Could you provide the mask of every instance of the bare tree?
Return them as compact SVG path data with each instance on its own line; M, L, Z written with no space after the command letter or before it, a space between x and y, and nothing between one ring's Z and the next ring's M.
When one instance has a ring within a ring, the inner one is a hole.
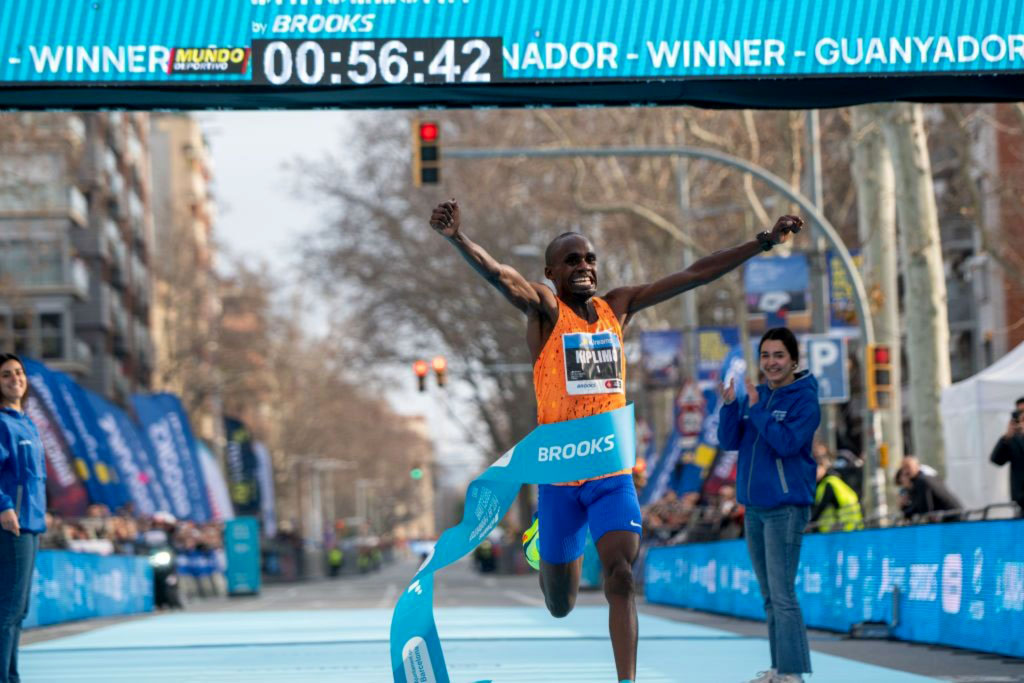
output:
M939 409L942 390L950 384L949 331L946 303L946 286L930 158L921 104L898 103L884 106L883 130L893 157L896 179L897 210L900 226L900 255L903 268L907 304L905 308L912 431L915 454L944 474L945 466L945 450L941 416Z

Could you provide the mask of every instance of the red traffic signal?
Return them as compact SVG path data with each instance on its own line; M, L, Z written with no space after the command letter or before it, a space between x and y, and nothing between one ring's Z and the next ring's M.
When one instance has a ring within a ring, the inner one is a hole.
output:
M413 363L413 370L417 377L419 390L421 392L426 391L426 376L429 370L427 362L423 360L418 360Z
M432 122L419 123L419 136L421 141L426 142L432 142L437 140L439 131L437 123Z
M440 128L437 122L430 121L422 122L413 120L412 161L413 185L418 187L440 183Z
M444 387L446 383L446 378L447 364L446 359L442 356L435 356L431 362L437 378L438 387Z
M869 345L867 357L867 402L869 410L876 410L887 408L892 404L893 382L894 376L891 351L889 345Z
M873 359L875 364L890 364L890 350L888 346L880 345L875 345L873 348Z

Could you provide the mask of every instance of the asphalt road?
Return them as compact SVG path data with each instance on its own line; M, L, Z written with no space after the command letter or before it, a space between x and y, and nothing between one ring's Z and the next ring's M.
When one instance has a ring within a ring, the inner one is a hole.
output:
M189 605L187 614L219 614L226 617L247 612L266 612L334 610L390 610L414 572L416 564L412 559L389 564L378 572L288 585L267 585L259 596L207 600ZM854 640L837 633L812 630L810 637L812 651L899 671L960 683L1000 683L1024 680L1024 660L949 648L899 642ZM544 609L535 574L519 576L500 576L476 573L468 562L464 561L442 571L435 580L435 608L490 608L523 607ZM688 610L647 604L641 598L638 609L644 614L675 622L721 630L748 639L764 639L766 627L761 623ZM124 618L91 620L29 630L23 634L22 645L40 644L69 636L91 633L108 626L154 619L151 614ZM582 591L577 607L600 607L605 604L601 591ZM685 663L685 652L680 652L680 664Z

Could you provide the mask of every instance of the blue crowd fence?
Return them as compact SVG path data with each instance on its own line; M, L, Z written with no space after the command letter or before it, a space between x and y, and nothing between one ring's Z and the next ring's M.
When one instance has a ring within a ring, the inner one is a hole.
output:
M808 535L804 536L797 578L797 592L807 626L846 633L857 623L886 622L893 637L903 640L958 647L1018 657L1024 656L1024 543L1024 520L949 523ZM649 548L643 570L647 601L755 619L764 618L763 601L743 539Z
M146 557L126 556L105 556L65 551L40 551L37 556L28 615L23 623L26 628L54 624L79 619L153 611L153 572Z

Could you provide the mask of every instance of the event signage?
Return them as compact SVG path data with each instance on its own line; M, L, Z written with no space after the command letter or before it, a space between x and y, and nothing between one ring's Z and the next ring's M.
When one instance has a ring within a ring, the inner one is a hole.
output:
M132 399L133 407L154 455L160 477L167 491L173 514L178 517L199 522L209 521L211 516L206 486L193 435L179 398L171 394L163 393L151 395L133 394Z
M105 440L121 479L134 505L135 512L149 518L157 510L164 509L156 497L150 484L152 473L147 471L149 459L145 451L137 450L138 444L129 440L127 425L114 414L121 411L94 392L85 391L97 419L97 424L105 435Z
M36 560L28 612L23 622L24 627L29 628L80 619L148 612L153 610L153 571L145 557L116 555L112 556L64 551L47 550L39 552Z
M695 95L665 84L685 80L698 87L712 79L731 84L777 78L896 77L990 75L998 82L960 83L951 90L1000 98L1000 77L1024 75L1024 5L1017 0L965 3L953 0L819 2L815 0L720 0L716 2L569 0L402 0L358 3L351 0L180 0L176 2L129 2L125 0L6 0L0 4L0 86L104 85L161 87L178 94L180 106L193 105L222 87L232 95L220 100L245 109L271 105L275 95L309 107L301 94L334 91L338 105L363 106L399 95L406 106L452 101L464 105L486 101L489 93L507 104L532 102L530 92L510 90L509 85L586 84L572 92L586 101L606 101L621 96L601 84L638 82L650 86L637 92L683 101ZM96 105L126 96L116 89L60 93ZM937 97L953 94L946 85L917 93ZM852 87L816 95L855 98ZM797 106L778 101L778 88L770 88L774 100L769 106ZM460 98L451 94L468 87L474 95ZM344 93L366 92L346 102ZM261 95L246 102L239 94ZM717 99L730 97L728 88Z
M231 417L224 417L224 425L227 442L226 459L227 481L230 498L236 514L258 516L261 512L259 471L260 465L253 447L253 438L251 433L243 422Z
M807 350L807 363L808 369L818 382L820 403L844 403L850 401L850 385L847 358L847 338L834 337L827 335L807 335L805 339Z
M87 489L90 501L106 505L111 511L115 511L129 500L119 478L117 468L113 463L103 434L97 422L95 414L84 390L66 374L50 369L43 364L29 359L24 359L25 368L33 392L46 407L60 429L61 433L74 456L75 470Z
M75 473L74 457L68 448L60 429L43 403L30 394L24 402L25 411L38 429L46 457L46 485L47 507L60 515L68 517L77 517L84 516L89 501L87 492Z
M1024 550L1019 541L1024 528L1023 520L935 524L804 536L796 582L799 600L807 626L847 632L853 624L869 621L890 623L895 638L993 652L1018 657L1024 656ZM722 541L649 549L645 566L645 593L648 601L751 618L764 618L762 597L743 541Z
M502 519L524 483L545 484L587 479L631 468L635 461L635 420L632 403L622 408L572 420L540 425L470 482L465 497L462 521L442 534L398 600L391 620L390 635L391 663L394 683L450 682L433 614L434 573L464 556L486 538Z

